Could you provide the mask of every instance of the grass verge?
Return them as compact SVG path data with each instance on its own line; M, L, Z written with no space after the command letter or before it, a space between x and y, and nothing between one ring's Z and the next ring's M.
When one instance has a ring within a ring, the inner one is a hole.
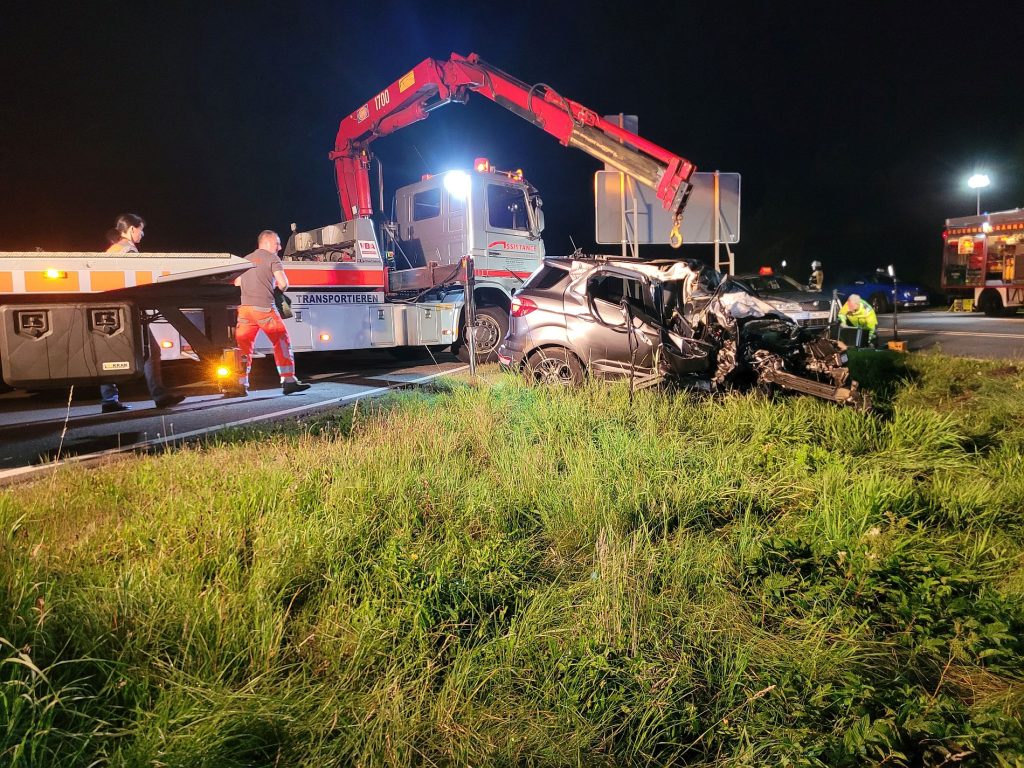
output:
M1024 375L1014 367L941 357L875 353L854 357L855 375L876 392L877 412L864 415L806 398L668 396L597 384L574 393L532 388L509 376L399 396L282 428L239 432L206 445L93 470L68 468L41 482L0 492L0 762L9 765L312 766L335 765L1024 765L1024 638L1022 518L1024 507Z

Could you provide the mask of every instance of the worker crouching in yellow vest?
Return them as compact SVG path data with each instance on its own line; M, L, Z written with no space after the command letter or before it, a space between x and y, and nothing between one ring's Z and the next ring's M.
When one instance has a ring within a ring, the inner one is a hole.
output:
M864 300L857 294L851 294L839 310L839 319L842 325L864 329L868 331L868 341L872 346L877 346L877 327L878 323L877 316L871 304Z

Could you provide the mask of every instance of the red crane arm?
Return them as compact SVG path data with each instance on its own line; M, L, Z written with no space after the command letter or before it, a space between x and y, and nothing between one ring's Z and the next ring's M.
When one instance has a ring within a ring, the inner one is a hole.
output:
M670 239L673 245L679 244L679 225L690 189L689 180L696 167L691 162L611 123L577 102L565 98L544 84L530 86L484 62L475 53L466 57L453 53L448 61L426 59L355 112L342 120L330 158L334 160L343 217L348 218L373 214L369 182L369 144L378 137L389 134L427 117L432 110L452 102L466 103L470 90L483 95L557 138L563 145L576 147L654 189L664 208L673 214L675 224Z

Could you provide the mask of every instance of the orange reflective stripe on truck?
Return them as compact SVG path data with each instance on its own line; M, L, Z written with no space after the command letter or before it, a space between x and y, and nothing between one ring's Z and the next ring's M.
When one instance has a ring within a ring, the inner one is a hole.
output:
M122 289L126 287L126 280L124 271L94 271L90 273L92 291L101 291Z
M80 292L78 271L61 272L61 276L56 278L48 277L46 271L24 271L26 293L67 293Z

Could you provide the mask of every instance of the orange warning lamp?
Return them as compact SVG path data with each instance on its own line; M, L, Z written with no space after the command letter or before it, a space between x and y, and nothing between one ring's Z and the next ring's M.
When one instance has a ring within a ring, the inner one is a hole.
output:
M491 167L488 159L483 157L475 159L474 163L474 167L477 172L484 173L491 171Z

